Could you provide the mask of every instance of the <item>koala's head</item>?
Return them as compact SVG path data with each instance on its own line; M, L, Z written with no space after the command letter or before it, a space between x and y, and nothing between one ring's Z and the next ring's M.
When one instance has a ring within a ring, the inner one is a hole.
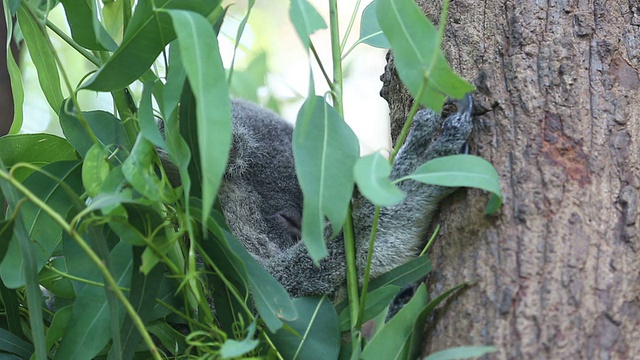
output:
M234 233L254 255L265 256L289 247L299 241L302 210L302 193L297 181L291 147L292 127L271 112L248 103L233 101L233 142L223 185L220 192L220 200L227 219Z

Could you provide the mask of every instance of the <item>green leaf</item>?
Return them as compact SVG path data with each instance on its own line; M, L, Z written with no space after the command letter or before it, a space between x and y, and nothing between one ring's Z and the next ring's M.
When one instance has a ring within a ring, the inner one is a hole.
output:
M220 0L192 0L188 1L170 0L158 0L154 2L148 1L139 2L136 6L135 11L128 25L121 44L116 51L90 79L83 85L84 89L99 91L112 91L122 89L143 75L164 49L166 45L176 38L170 18L161 10L174 9L188 10L206 16L219 4Z
M485 211L486 214L491 214L498 210L501 205L501 200L502 196L501 192L499 175L491 163L479 157L471 155L452 155L431 160L421 166L413 173L402 179L412 179L423 183L443 186L458 187L473 187L482 189L490 192L495 195L494 199L490 202Z
M40 285L44 287L49 291L55 295L58 300L61 298L68 299L74 299L76 296L72 281L66 277L62 277L59 273L68 273L66 263L66 259L61 256L53 259L48 264L59 272L57 273L47 267L43 268L39 273Z
M497 348L493 346L460 346L462 347L457 347L446 349L430 355L424 358L423 360L451 360L462 359L475 358L483 356L490 353L496 352Z
M196 112L200 161L202 172L202 206L203 218L207 218L212 206L226 168L226 160L230 151L232 126L231 119L231 104L229 99L225 73L219 51L215 33L205 18L197 14L185 11L173 10L167 10L172 19L177 36L183 65L196 100ZM210 111L211 107L217 110Z
M8 353L17 355L21 358L26 359L30 358L34 350L33 345L27 342L10 332L0 327L0 355L3 353Z
M359 192L377 206L391 206L399 203L407 196L401 190L392 183L389 177L392 169L387 159L378 153L376 153L360 158L356 163L354 169L355 180L358 186Z
M320 297L304 297L294 299L294 304L299 315L298 319L286 323L296 334L285 328L281 329L270 337L281 355L286 359L314 360L319 358L328 359L337 359L340 348L340 334L337 315L333 306L326 296Z
M237 341L232 339L227 339L222 346L220 350L220 354L223 359L230 358L234 358L239 357L255 349L259 345L259 341L257 339L253 339L256 332L257 324L255 319L249 326L247 330L247 334L245 338L241 341Z
M71 317L72 310L72 306L70 305L60 309L56 311L50 326L47 331L46 335L46 339L47 349L50 350L55 343L61 339L65 332L68 324Z
M31 328L31 338L35 348L35 355L37 359L43 359L47 357L46 349L44 323L41 308L41 300L42 294L38 283L35 245L30 238L25 227L21 210L16 215L14 226L15 237L20 245L20 249L24 263L20 269L24 274L26 289L27 306L29 310L29 324ZM24 197L18 194L16 190L8 181L0 179L0 190L4 195L8 204L12 208L16 208L18 204ZM0 161L0 171L6 174L7 170L1 158ZM3 279L5 287L10 286Z
M331 222L333 234L337 234L344 224L354 187L353 167L359 156L359 145L356 136L338 113L321 97L310 97L305 103L299 112L293 135L293 152L297 174L304 196L302 230L302 238L312 259L317 262L328 253L324 241L324 216Z
M146 81L144 84L138 111L138 122L142 136L159 148L166 149L167 147L166 143L154 119L151 96L154 83L153 81Z
M129 142L123 123L112 114L104 111L89 111L78 114L71 101L65 99L60 116L60 123L65 137L83 158L94 143L88 131L82 124L85 120L91 131L103 145L109 145L114 144L127 150L131 149L133 144ZM120 156L116 154L120 159L124 160L124 154Z
M387 285L394 285L402 287L415 282L426 276L431 270L431 264L427 256L423 255L397 267L371 280L369 288L372 291Z
M70 320L54 359L70 360L75 359L91 359L101 351L111 338L111 317L114 315L110 313L105 288L91 285L87 285L79 292L74 304ZM131 277L131 273L133 265L131 247L128 243L121 242L111 251L112 271L118 286L128 288ZM124 315L124 308L120 305L116 317L121 320Z
M0 262L2 261L7 251L8 246L11 239L13 235L13 226L14 222L13 219L8 220L4 220L0 221ZM1 204L4 206L4 200Z
M424 255L413 259L371 280L369 286L369 292L371 293L378 289L391 285L397 286L401 288L405 286L416 282L425 277L432 269L428 256ZM336 305L336 310L341 314L348 305L346 299Z
M140 271L143 249L138 247L133 247L133 269L131 283L131 289L129 295L129 301L142 321L146 324L150 321L153 314L153 306L149 305L154 303L159 291L159 284L165 275L165 271L164 266L155 266L149 273L144 274ZM142 337L129 316L126 316L119 332L123 342L122 349L117 349L113 346L110 352L119 352L123 358L132 358L138 346L142 339Z
M428 296L424 283L418 289L411 300L377 333L373 337L365 347L362 353L362 359L366 360L371 359L386 359L391 360L409 358L416 358L414 357L404 357L408 355L408 347L411 335L414 330L414 324L420 323L421 327L427 314L423 314L423 310L427 304Z
M156 336L158 339L166 349L175 355L180 355L186 353L187 349L187 345L185 341L185 336L169 325L165 322L156 322L148 326L147 328L149 332Z
M153 144L144 138L141 133L139 133L131 153L122 166L122 171L125 177L133 187L151 201L161 201L168 203L175 201L175 195L168 185L167 181L163 181L163 179L159 178L156 172L156 164L157 158Z
M289 15L291 23L292 22L297 33L307 50L310 46L310 35L318 30L328 28L323 18L307 0L292 0Z
M18 10L18 21L28 48L30 56L37 71L40 86L51 108L58 114L64 98L62 94L58 69L55 60L56 58L50 45L48 37L44 28L41 24L43 19L35 18L33 13L29 10L27 5L21 4Z
M261 266L239 241L229 232L221 228L218 222L223 221L208 217L206 227L215 237L216 241L203 241L202 245L209 257L221 268L225 267L230 270L224 273L226 277L233 272L240 277L243 282L249 284L256 308L271 332L275 332L282 327L282 320L294 320L298 315L289 294L275 278ZM200 210L197 206L199 202L193 199L191 213L197 219L202 219Z
M245 68L241 70L235 68L230 88L230 91L233 96L237 98L245 99L254 103L260 103L258 92L260 88L266 86L266 78L268 73L267 58L266 52L262 51L255 55L255 56Z
M0 137L0 158L6 167L11 167L20 162L25 162L40 167L53 162L78 159L77 153L67 140L60 137L48 134L18 134L16 135L7 135ZM13 171L13 176L19 181L24 180L34 170L26 168L20 168Z
M170 45L169 56L169 65L166 82L163 91L163 101L164 106L160 108L166 122L170 118L180 101L182 91L185 84L186 74L180 53L180 47L175 39Z
M396 295L399 293L402 288L395 285L388 285L372 291L367 294L367 296L363 319L363 323L375 317L387 308ZM341 332L349 331L350 326L349 309L345 308L339 315L340 329Z
M164 237L164 234L158 233L158 229L163 225L162 218L152 207L139 204L130 203L122 204L126 212L128 217L118 216L112 216L109 220L109 226L118 236L122 240L137 246L145 246L149 242L154 241L158 241L160 237Z
M401 79L414 97L418 99L420 103L436 111L440 111L446 95L453 98L461 98L467 93L473 90L473 86L457 76L450 68L440 48L441 39L437 30L430 21L426 18L413 0L377 0L376 11L378 22L393 49L396 68ZM426 88L421 91L426 83Z
M3 11L5 18L5 24L7 28L6 35L5 49L7 70L9 74L11 82L11 88L13 99L13 109L14 111L13 120L8 134L17 134L22 126L23 118L24 92L21 73L11 50L11 46L13 35L13 18L21 1L11 0L3 0L3 8L12 10L10 11Z
M430 301L422 311L414 324L414 329L411 334L410 341L407 348L411 358L417 358L419 351L424 339L423 335L424 329L424 324L426 317L434 311L436 307L451 295L468 284L464 283L456 286L448 290L441 294L436 298ZM423 283L421 287L425 286Z
M386 49L392 48L380 27L376 14L376 6L377 0L375 0L368 5L363 11L361 19L360 37L359 41L367 44L371 46Z
M22 327L22 321L20 316L21 302L18 293L22 293L22 289L18 290L10 289L7 288L1 280L0 283L0 301L3 305L3 310L5 314L4 319L6 323L5 327L7 327L10 332L22 338L25 338Z
M110 172L109 156L111 155L109 150L101 144L94 144L89 150L82 165L82 181L88 195L93 197L98 195L103 184Z
M117 45L107 32L98 19L94 1L78 0L60 0L64 7L68 23L74 40L79 44L88 49L102 51L107 50L115 52Z
M23 182L24 186L59 214L66 214L74 206L66 190L61 184L75 192L77 198L82 191L80 161L65 161L47 165L42 169L53 175L53 179L41 172L35 172ZM35 248L31 253L38 272L50 258L61 240L62 228L58 223L33 202L27 202L21 205L20 211L23 223L29 236L29 244ZM24 286L27 278L23 269L25 258L24 250L17 240L10 242L5 258L0 265L0 275L7 287L12 288Z

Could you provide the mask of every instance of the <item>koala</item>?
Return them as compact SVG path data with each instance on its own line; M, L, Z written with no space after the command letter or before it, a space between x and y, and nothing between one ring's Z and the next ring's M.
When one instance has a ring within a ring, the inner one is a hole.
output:
M343 289L346 281L346 270L343 238L341 234L326 242L329 255L316 266L309 256L301 239L301 227L303 195L296 177L291 143L293 128L276 114L244 101L233 100L233 142L228 165L219 193L219 199L225 216L233 233L256 259L282 284L293 297L322 294L334 297ZM456 188L427 185L407 179L398 185L408 195L402 203L381 210L372 264L372 277L377 276L415 257L432 217L440 202ZM420 110L415 116L413 126L393 165L391 177L396 179L409 174L428 160L438 157L456 154L464 147L472 129L472 97L468 95L455 102L456 111L444 117L428 109ZM352 200L357 262L360 272L365 267L369 236L375 207L356 191Z

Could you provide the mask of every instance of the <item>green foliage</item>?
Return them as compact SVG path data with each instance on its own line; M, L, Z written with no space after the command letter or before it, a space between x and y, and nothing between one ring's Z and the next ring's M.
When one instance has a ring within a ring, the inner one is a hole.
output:
M312 258L318 262L326 253L325 218L330 220L333 235L343 232L347 246L348 298L334 305L327 297L292 298L231 233L215 201L228 157L232 130L229 90L246 94L260 86L266 75L266 57L260 56L244 71L223 68L216 37L226 11L217 0L176 0L100 2L61 0L72 33L63 40L97 66L76 89L66 79L68 69L58 58L45 27L54 27L45 19L52 1L39 8L32 1L3 0L9 26L14 13L38 72L39 83L51 108L56 112L65 138L44 134L16 134L22 123L22 83L17 65L8 57L16 110L11 134L0 138L0 204L6 204L0 218L0 357L53 359L214 358L281 358L285 359L348 358L415 358L425 317L459 286L430 301L424 285L398 315L385 324L389 301L405 286L424 277L432 268L424 255L372 280L357 277L349 202L355 185L378 207L400 203L405 196L390 179L390 164L379 153L359 159L358 140L343 120L341 60L359 43L393 48L400 76L421 103L440 110L445 96L460 97L473 88L451 71L440 49L442 26L439 33L411 1L376 0L364 10L359 40L346 50L348 31L340 40L335 17L329 20L334 64L333 80L319 64L332 89L330 102L312 93L300 111L293 140L296 171L304 194L303 239ZM428 162L406 178L444 186L473 186L493 193L487 212L497 211L501 201L498 175L490 164L479 158L460 155ZM315 51L309 35L328 25L307 0L292 0L290 16L304 47ZM85 109L76 97L79 91L109 92L116 108L111 112ZM433 355L433 359L480 356L493 348L458 348ZM158 156L160 150L177 166L181 185L170 184ZM369 342L362 338L361 323L375 320L378 330ZM135 102L128 87L135 82L142 84L142 96ZM240 38L254 2L250 3L236 38ZM343 331L351 331L351 343L340 344ZM156 117L164 124L164 137L157 128ZM337 1L330 0L329 6L336 17ZM56 300L46 302L41 287ZM159 56L165 67L153 66Z
M439 31L424 16L413 0L376 0L376 10L379 23L394 51L395 63L399 76L414 97L422 104L436 111L441 111L446 95L452 98L461 98L467 93L473 90L473 86L457 76L450 68L440 48L443 30L446 22L446 10L448 6L448 1L445 5Z
M356 136L344 121L341 115L321 97L308 98L300 110L293 136L293 152L296 165L296 172L304 197L304 203L302 225L302 237L311 257L316 261L327 255L324 240L324 220L325 216L331 221L333 234L337 234L344 224L354 184L353 168L359 154L359 145Z

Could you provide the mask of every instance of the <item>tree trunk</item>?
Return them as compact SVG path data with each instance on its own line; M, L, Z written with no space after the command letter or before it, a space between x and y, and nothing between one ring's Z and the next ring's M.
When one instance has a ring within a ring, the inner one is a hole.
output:
M453 68L476 85L476 127L471 142L473 153L492 162L501 176L504 204L498 215L487 217L482 214L489 195L477 190L459 190L442 208L439 221L444 227L430 254L435 270L427 282L434 296L463 281L476 283L450 300L427 325L424 355L453 346L494 344L499 351L488 358L505 359L623 359L640 357L640 248L637 219L640 157L640 4L635 0L585 0L536 2L521 0L454 0L451 4L443 47ZM411 104L404 95L394 90L398 79L386 73L384 94L390 103L393 122L398 122ZM418 1L431 19L438 19L441 2Z

